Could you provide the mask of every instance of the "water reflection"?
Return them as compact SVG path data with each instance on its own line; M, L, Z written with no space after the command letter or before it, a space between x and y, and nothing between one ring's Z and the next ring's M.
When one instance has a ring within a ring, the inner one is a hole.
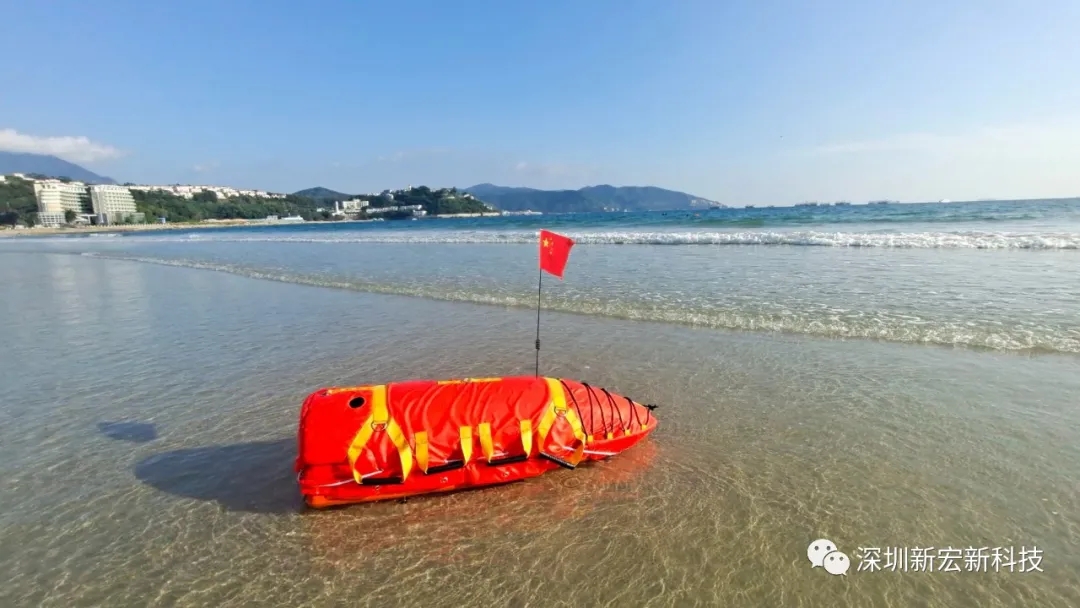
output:
M295 438L183 449L156 454L137 463L133 473L142 482L171 494L220 504L228 510L263 513L288 513L305 511L295 479L293 465L296 454ZM520 528L518 521L534 523L552 518L561 520L582 515L599 502L614 498L624 499L634 494L636 480L651 467L657 449L653 443L645 441L617 457L598 463L589 463L572 472L555 471L525 482L474 491L411 498L410 504L424 505L412 512L422 514L400 520L398 529L409 530L426 525L424 511L438 512L441 520L472 516L477 506L474 501L488 502L497 488L503 510L488 514L489 525L504 531ZM99 423L102 432L114 438L136 441L151 441L155 436L153 426L141 423ZM381 512L383 502L328 510L329 520L358 518L362 519ZM542 518L517 518L519 509L546 513ZM321 525L317 532L332 530ZM488 493L479 499L471 496Z
M520 482L448 494L414 497L405 502L380 502L325 511L304 519L304 536L311 556L341 565L354 561L357 555L373 557L384 551L412 560L434 562L442 565L474 562L475 554L463 549L540 539L561 529L595 529L596 524L621 526L623 522L604 521L607 510L622 508L641 499L643 484L657 458L656 443L645 441L616 457L603 462L588 463L573 471L558 469Z
M80 301L79 277L71 256L65 255L45 255L45 259L50 280L47 287L51 293L50 301L52 310L58 318L56 320L66 326L77 326L84 321L85 308Z
M110 324L116 323L137 324L140 330L147 325L149 311L145 275L149 270L136 263L107 260L94 260L94 265L104 288L100 322Z

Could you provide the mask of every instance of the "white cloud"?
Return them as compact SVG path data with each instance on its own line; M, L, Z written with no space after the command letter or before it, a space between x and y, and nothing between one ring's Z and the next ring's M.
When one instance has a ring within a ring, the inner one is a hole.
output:
M398 151L391 154L386 154L377 156L377 162L390 163L402 163L448 156L453 153L452 149L440 147L428 147L415 149Z
M1006 154L1011 156L1036 154L1057 153L1076 150L1075 143L1080 135L1080 124L1071 119L1053 124L1031 124L985 127L961 133L912 133L898 134L876 139L833 143L819 146L810 150L811 154L820 155L915 152L927 154L962 155Z
M197 173L203 173L211 171L219 167L219 163L215 162L211 162L209 163L205 163L197 164L192 167L192 170Z
M406 152L400 151L390 155L379 155L376 159L380 162L399 162L405 159L407 155Z
M29 153L53 155L72 162L91 162L116 158L122 156L123 152L112 146L93 142L84 136L37 136L20 133L13 129L0 129L0 151L20 153Z
M944 136L924 133L913 133L911 134L901 134L873 140L864 140L827 144L814 148L813 152L820 154L837 154L894 151L921 151L934 150L956 139Z
M1047 198L1076 195L1080 190L1080 145L1080 117L1059 116L1035 122L996 125L953 131L899 133L878 138L842 140L779 154L771 165L749 164L725 175L730 192L749 203L782 203L800 200L870 200L882 198L910 201L924 201L941 199L970 200L981 198Z

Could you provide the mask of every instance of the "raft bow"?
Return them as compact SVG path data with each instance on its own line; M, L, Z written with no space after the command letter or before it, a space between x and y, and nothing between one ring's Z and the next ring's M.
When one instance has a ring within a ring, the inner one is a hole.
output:
M651 413L656 406L640 404L628 398L574 380L529 376L520 377L406 381L379 385L323 388L307 396L301 408L296 469L301 494L308 505L315 508L399 498L507 483L533 477L559 467L573 469L585 461L607 458L630 448L654 430L658 421Z

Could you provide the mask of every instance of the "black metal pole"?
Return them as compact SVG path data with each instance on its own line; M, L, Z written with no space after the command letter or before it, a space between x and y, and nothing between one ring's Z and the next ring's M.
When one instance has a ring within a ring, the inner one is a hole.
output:
M541 269L539 274L538 289L537 318L535 347L536 351L536 359L535 376L539 377L539 363L540 341L540 319L541 297L543 270Z

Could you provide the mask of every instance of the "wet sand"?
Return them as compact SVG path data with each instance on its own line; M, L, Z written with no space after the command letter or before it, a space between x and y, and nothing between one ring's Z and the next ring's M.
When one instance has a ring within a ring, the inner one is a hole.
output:
M216 221L191 223L141 224L102 226L63 227L37 227L29 229L18 229L0 228L0 237L22 237L103 234L171 230L185 230L209 228L220 228L242 226L251 226L274 225L273 223L260 220L220 220Z

